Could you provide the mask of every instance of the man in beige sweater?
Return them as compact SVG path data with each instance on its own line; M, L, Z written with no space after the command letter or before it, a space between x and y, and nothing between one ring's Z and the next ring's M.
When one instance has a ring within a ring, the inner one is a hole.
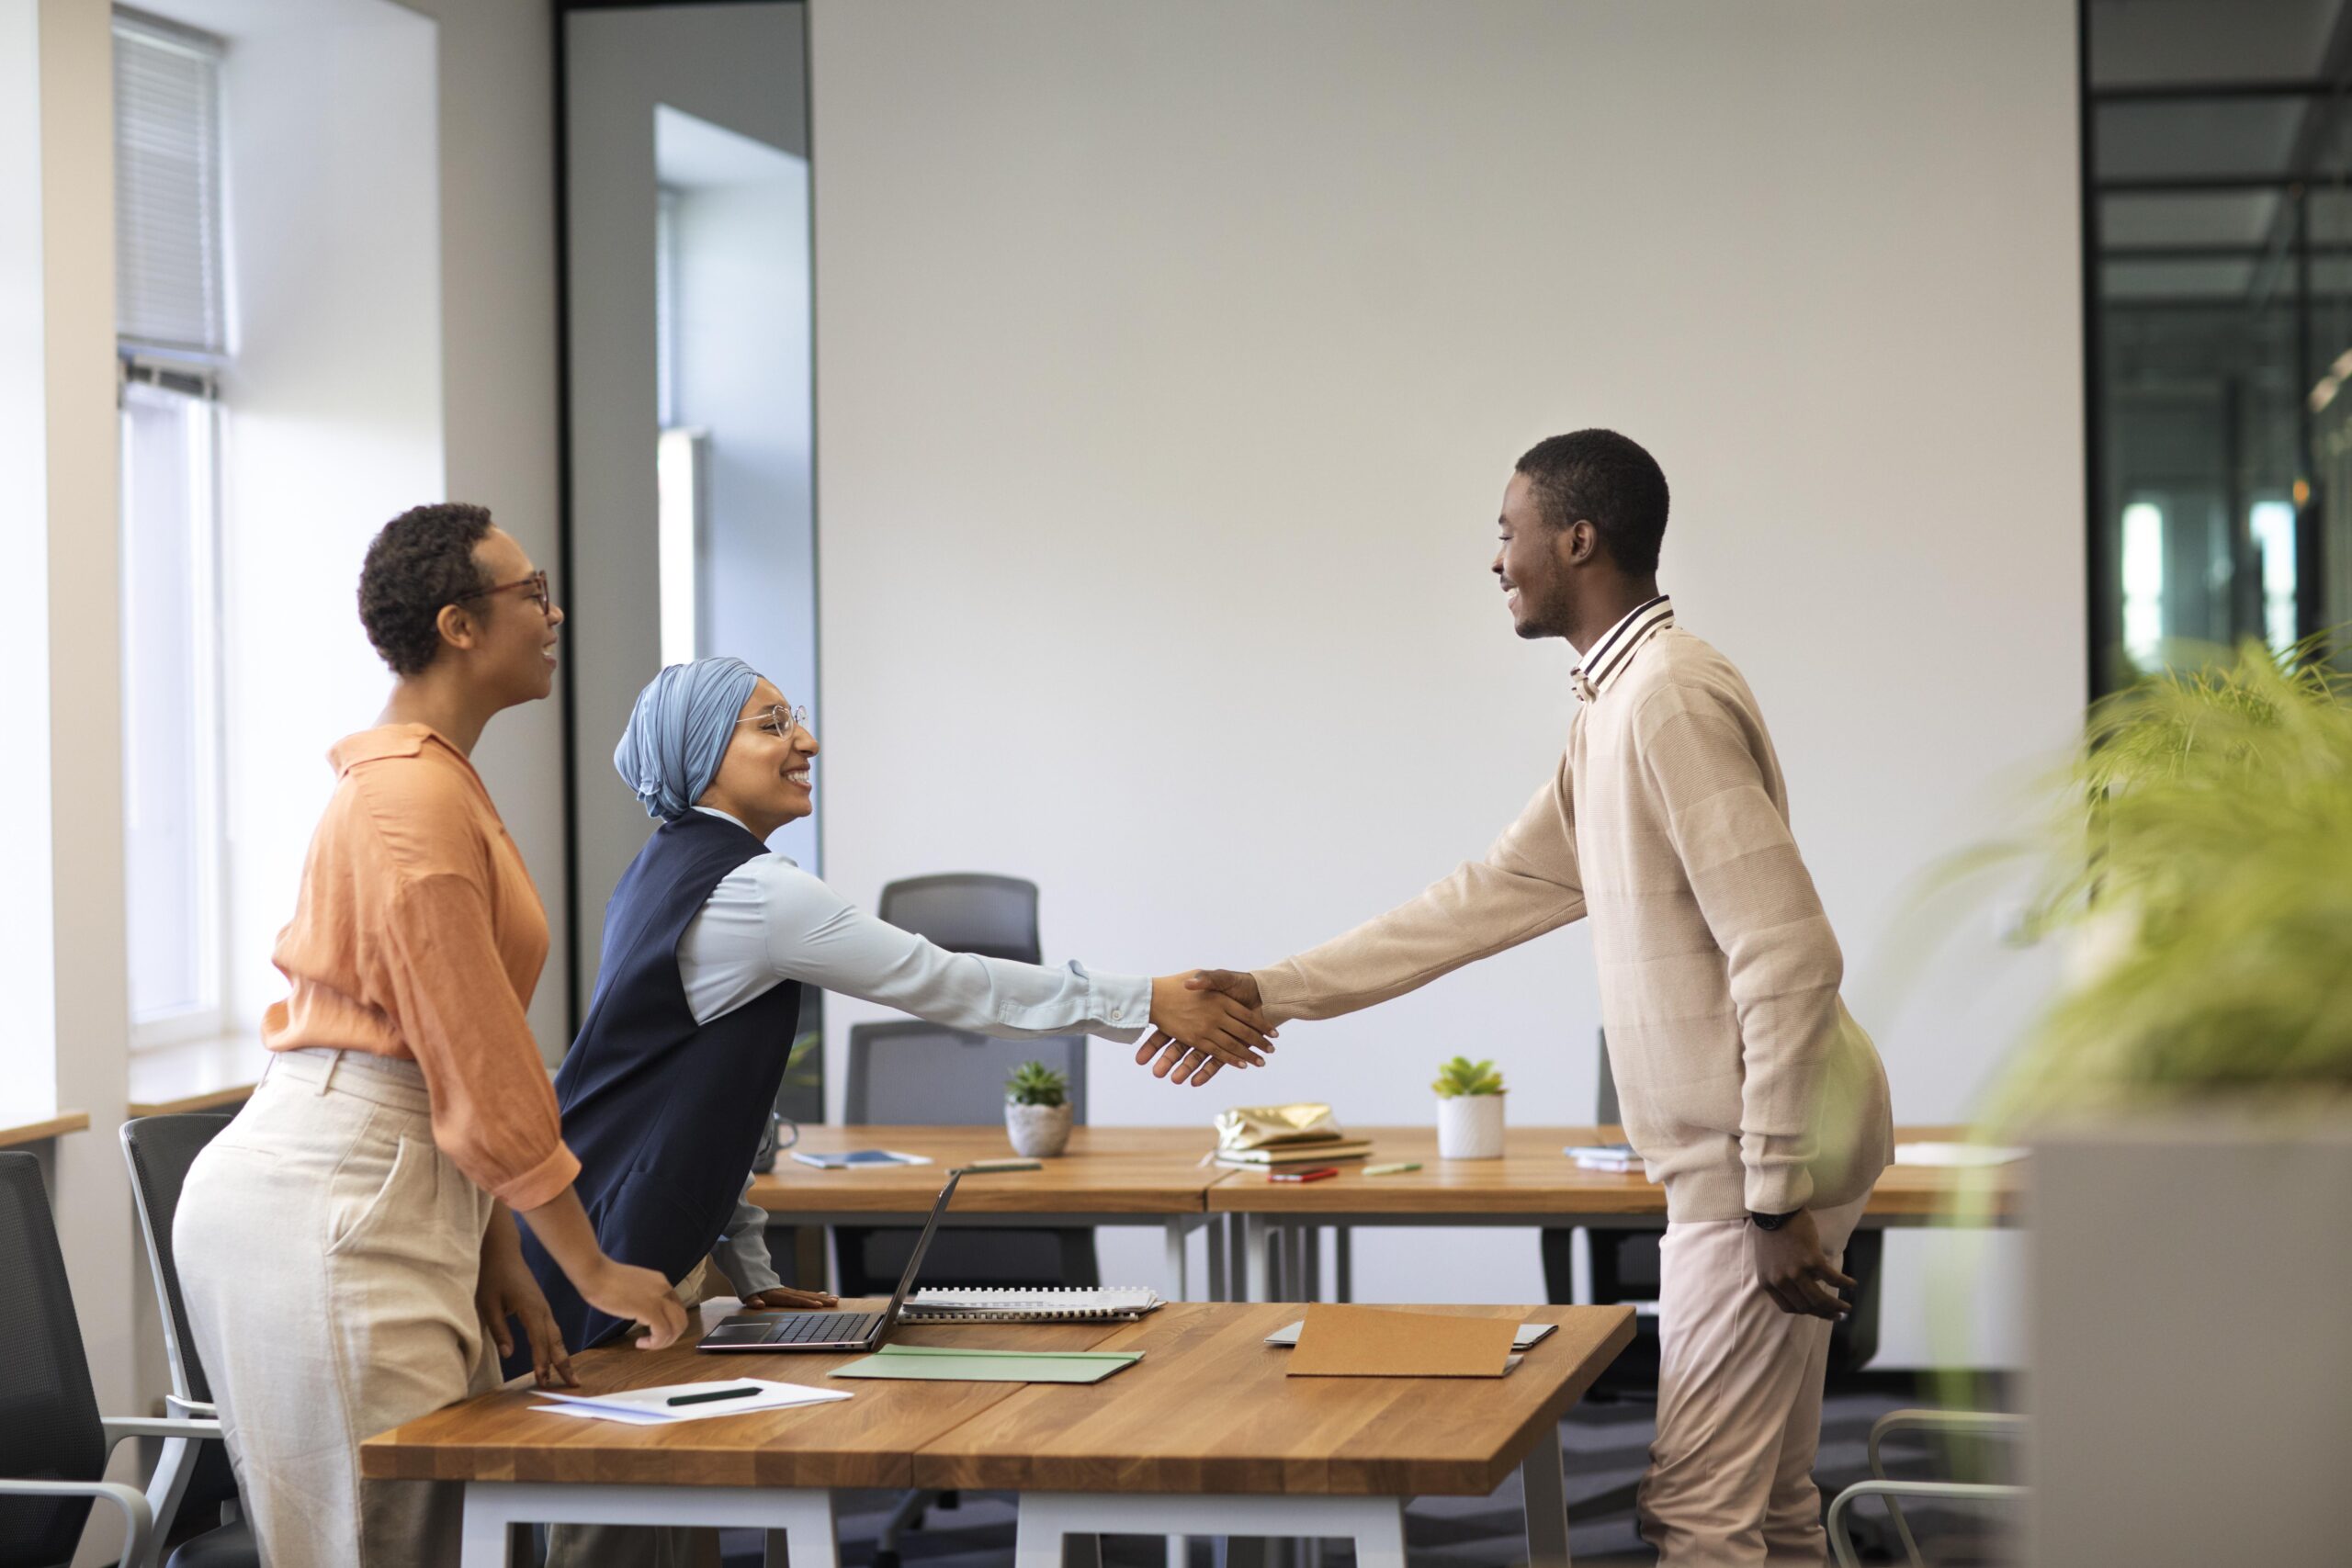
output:
M1669 1224L1661 1246L1661 1371L1657 1437L1640 1497L1641 1526L1666 1566L1821 1563L1825 1546L1813 1470L1830 1323L1845 1312L1841 1253L1891 1148L1886 1082L1873 1045L1839 1000L1842 956L1791 832L1782 776L1755 697L1728 660L1679 626L1655 577L1669 495L1660 468L1635 442L1595 429L1545 440L1521 457L1504 494L1496 571L1521 637L1564 637L1583 656L1571 679L1579 701L1560 767L1487 852L1401 906L1317 948L1253 972L1206 971L1193 983L1227 991L1277 1021L1328 1018L1385 1001L1470 963L1589 915L1608 1046L1629 1140L1667 1190ZM1160 1074L1204 1082L1218 1066L1155 1035L1138 1054Z

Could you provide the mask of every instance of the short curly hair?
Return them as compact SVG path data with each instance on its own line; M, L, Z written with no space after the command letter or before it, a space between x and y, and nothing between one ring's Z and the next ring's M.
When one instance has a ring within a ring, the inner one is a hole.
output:
M1545 439L1521 457L1516 469L1529 477L1544 521L1563 529L1580 520L1592 521L1611 558L1623 571L1643 575L1657 570L1669 509L1669 490L1661 468L1645 449L1621 434L1603 429L1588 429Z
M421 673L433 662L442 646L437 616L442 608L491 587L489 576L474 559L472 551L493 525L490 511L478 503L445 502L414 507L394 518L378 533L368 547L358 586L358 610L368 639L395 674L405 677Z

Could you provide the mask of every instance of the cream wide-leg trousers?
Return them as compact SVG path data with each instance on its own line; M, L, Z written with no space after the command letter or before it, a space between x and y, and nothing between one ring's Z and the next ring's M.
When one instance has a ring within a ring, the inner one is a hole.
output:
M1641 1533L1658 1550L1660 1568L1820 1568L1826 1543L1812 1471L1818 1444L1826 1363L1832 1325L1827 1319L1783 1312L1756 1281L1753 1225L1743 1219L1668 1224L1660 1246L1661 1365L1656 1440L1637 1499ZM1839 1261L1868 1198L1813 1213L1825 1252Z
M277 1055L250 1101L194 1163L176 1213L173 1244L194 1339L220 1412L228 1451L267 1568L438 1568L458 1557L459 1498L447 1483L362 1481L356 1450L361 1440L499 1383L474 1303L481 1246L493 1201L434 1145L425 1085L415 1065L356 1053L308 1050Z

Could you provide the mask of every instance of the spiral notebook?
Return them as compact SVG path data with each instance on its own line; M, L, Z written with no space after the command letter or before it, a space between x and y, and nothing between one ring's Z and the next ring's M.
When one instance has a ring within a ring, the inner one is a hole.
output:
M1113 1287L1105 1288L986 1289L926 1289L914 1292L901 1309L900 1321L908 1324L1093 1322L1134 1322L1164 1304L1154 1290L1147 1287Z

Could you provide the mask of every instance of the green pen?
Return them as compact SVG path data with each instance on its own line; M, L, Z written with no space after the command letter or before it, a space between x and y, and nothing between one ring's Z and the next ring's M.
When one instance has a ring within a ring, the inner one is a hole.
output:
M1420 1162L1399 1162L1366 1167L1362 1173L1367 1178L1409 1172L1422 1168Z
M968 1174L1000 1173L1043 1169L1042 1162L1032 1159L1012 1158L997 1158L975 1161L962 1168L962 1171Z

